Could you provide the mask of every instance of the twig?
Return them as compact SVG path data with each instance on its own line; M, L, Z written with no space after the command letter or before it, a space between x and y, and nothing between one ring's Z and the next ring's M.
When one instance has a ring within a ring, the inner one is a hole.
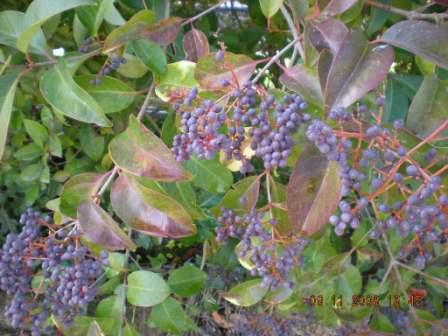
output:
M290 29L294 39L297 40L299 39L299 33L291 16L285 6L283 4L280 9ZM295 62L295 60L297 56L297 51L299 52L302 59L305 59L305 54L302 46L300 42L298 42L295 47L294 50L291 60L290 66L292 66Z
M444 280L421 271L412 267L401 262L397 261L396 264L401 267L405 268L413 272L432 280L441 284L447 287L448 289L448 282Z
M123 296L122 303L121 303L123 308L122 308L120 316L119 335L119 336L123 336L123 326L124 318L126 314L126 288L127 276L124 280L123 287L123 293L121 293ZM125 254L125 258L123 268L127 268L129 256L130 256L130 250L126 248ZM131 239L132 234L132 230L130 227L128 233L128 238Z
M182 25L183 26L187 25L197 20L208 13L213 11L224 3L228 1L226 0L221 0L220 2L202 12L195 16L183 22Z
M205 266L207 255L207 250L208 246L207 241L204 241L203 246L203 251L202 258L201 262L200 269L203 270Z
M420 13L415 11L411 11L405 10L385 4L381 3L371 0L364 0L365 3L370 5L390 12L396 14L406 17L407 19L426 20L431 20L437 22L441 21L448 18L448 13Z
M296 39L295 39L287 45L284 48L277 52L277 54L271 58L271 60L263 67L252 81L252 83L256 83L267 69L274 63L280 59L280 57L300 40L300 38Z

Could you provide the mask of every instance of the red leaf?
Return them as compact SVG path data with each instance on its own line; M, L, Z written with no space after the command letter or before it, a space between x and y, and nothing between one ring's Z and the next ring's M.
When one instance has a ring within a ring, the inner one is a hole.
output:
M347 107L363 96L369 91L377 87L386 77L394 58L393 49L386 45L369 45L361 32L357 31L351 31L340 47L338 52L333 58L326 82L326 86L324 91L326 104L329 109L340 107Z
M81 204L78 209L78 221L85 237L89 240L109 250L117 250L128 249L135 250L136 246L121 229L117 223L110 217L110 215L99 206L91 201L86 201Z
M172 43L175 39L179 30L180 30L181 24L183 20L182 18L175 17L172 17L162 20L158 23L150 27L146 27L142 32L142 37L145 37L156 43L157 43L163 47L167 46Z
M180 165L174 158L169 148L162 141L135 118L131 115L128 128L112 140L109 146L109 152L114 163L122 169L134 175L162 181L179 181L188 179L189 175L184 171Z
M324 155L320 153L313 147L309 146L303 151L298 160L289 181L287 189L287 200L288 214L292 227L296 229L301 230L307 235L311 235L321 229L328 221L329 216L333 214L337 207L340 200L340 188L341 184L339 174L339 167L337 163L333 161L328 161Z
M112 206L117 215L126 223L134 229L143 233L154 236L160 237L179 238L192 235L196 233L196 229L190 216L185 210L177 201L170 197L139 184L134 178L123 174L119 178L113 185L111 193L111 200Z
M280 82L288 88L298 93L306 100L318 106L323 106L323 96L318 77L313 68L308 67L303 64L300 64L291 68L287 68L280 78Z
M320 52L323 49L328 49L334 54L336 54L346 37L349 31L343 22L335 19L330 18L320 22L315 23L311 23L311 29L309 33L309 38L314 47Z
M202 57L207 55L210 52L208 40L206 36L202 31L201 31L194 28L185 34L183 41L183 45L184 51L186 55L186 59L191 61L196 62Z
M439 66L448 69L448 30L445 26L424 21L410 20L406 20L398 23L389 28L384 34L381 39L381 41L406 50L417 55L427 59Z
M200 84L202 89L215 90L226 90L226 86L222 85L224 81L228 81L236 87L236 81L241 84L248 80L252 75L256 67L261 61L254 61L245 55L226 52L225 55L225 60L219 62L215 60L215 53L207 55L207 56L200 58L197 64L195 74L195 78Z
M344 12L350 8L357 3L357 0L318 0L318 5L321 11L320 12L321 17L335 16L340 14Z

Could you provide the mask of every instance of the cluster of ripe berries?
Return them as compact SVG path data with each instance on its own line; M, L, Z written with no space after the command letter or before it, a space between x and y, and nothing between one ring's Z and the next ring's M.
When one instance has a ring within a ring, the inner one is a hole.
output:
M69 233L63 229L50 237L42 237L43 230L50 222L50 218L37 211L30 209L21 215L22 231L18 234L12 233L8 235L0 253L0 289L6 292L11 299L6 307L5 314L6 320L14 327L35 336L53 332L48 322L48 318L52 315L63 325L69 325L75 317L85 312L88 303L94 299L96 293L94 284L102 273L103 266L108 264L108 253L104 251L98 257L92 256L86 248L78 244L78 234L75 229ZM33 284L34 276L42 269L40 284L36 288Z

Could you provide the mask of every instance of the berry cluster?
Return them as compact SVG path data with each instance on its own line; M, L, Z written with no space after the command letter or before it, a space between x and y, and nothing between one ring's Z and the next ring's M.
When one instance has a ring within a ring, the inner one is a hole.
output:
M180 161L187 160L193 154L197 155L199 159L211 159L221 149L227 145L228 140L224 135L219 133L219 129L223 124L225 120L225 115L222 110L221 106L213 104L211 100L205 100L200 107L194 109L190 112L184 112L182 115L181 125L185 133L176 135L173 141L173 153L176 159Z
M114 54L109 58L100 70L96 77L90 81L92 85L99 85L101 82L101 78L108 75L113 71L118 69L121 65L126 63L127 62L126 58Z
M275 288L282 286L293 287L294 283L288 280L289 273L300 261L299 256L306 244L306 240L299 238L290 239L284 246L279 247L272 239L272 235L269 229L276 225L276 221L272 219L263 222L264 212L257 212L255 208L243 216L238 216L232 210L222 209L222 214L218 219L221 225L217 229L217 239L220 241L226 240L229 236L241 239L241 248L239 252L241 258L249 258L253 266L251 270L252 276L262 276L264 286Z
M82 313L87 305L95 296L95 289L93 285L102 272L102 266L107 264L108 252L102 252L99 258L92 256L85 247L79 245L79 238L74 230L69 234L63 229L50 237L43 237L43 228L50 225L50 218L30 209L20 217L20 222L23 226L20 234L9 234L2 248L0 256L0 288L12 298L5 311L5 317L13 327L30 331L31 335L40 335L44 332L48 333L51 329L47 322L48 318L52 315L61 323L65 325L70 324L76 316ZM32 281L39 269L42 269L42 277L37 287Z
M251 121L253 127L251 130L252 139L251 146L255 151L257 155L263 159L265 169L274 169L278 167L287 167L287 159L291 153L291 149L294 143L292 139L291 134L297 130L301 123L307 122L310 118L308 114L303 114L303 110L308 106L299 95L286 95L280 104L276 104L273 96L268 96L260 105L260 115L253 118ZM274 109L276 113L275 123L272 127L269 118L269 109Z
M411 242L399 253L402 258L415 257L415 267L422 270L432 258L432 247L434 243L446 241L448 234L448 216L441 210L448 202L448 198L441 190L441 176L430 172L424 165L408 155L409 151L399 140L398 133L403 127L403 121L394 121L392 130L376 124L363 129L361 125L366 124L366 120L358 120L345 109L338 109L329 113L330 119L337 121L339 126L335 129L321 120L313 120L307 129L306 135L329 160L336 161L339 165L342 184L341 195L346 197L339 205L340 213L332 215L328 221L334 226L336 235L342 235L347 228L356 229L364 212L374 213L376 220L375 227L371 234L371 238L378 238L385 230L393 229L407 241ZM431 148L424 156L426 164L432 165L437 155L437 149ZM346 122L360 125L360 132L346 132L344 128ZM386 202L392 189L399 195L395 200ZM357 148L355 151L352 141L357 141Z
M249 144L256 156L260 157L263 161L265 169L269 170L286 166L293 144L292 134L297 130L301 123L307 122L310 118L304 111L308 104L297 95L286 95L281 102L276 102L275 97L271 95L266 95L260 98L260 102L257 107L258 95L257 89L250 81L235 89L230 93L231 98L230 107L226 113L222 107L207 100L202 103L200 107L190 108L197 95L197 89L193 89L184 100L182 105L175 105L176 111L180 113L182 117L181 124L183 132L174 138L173 152L177 160L181 161L189 159L192 154L196 155L200 158L211 159L218 151L223 151L226 160L234 159L241 162L240 172L245 173L250 172L254 169L249 159L243 154L245 143Z

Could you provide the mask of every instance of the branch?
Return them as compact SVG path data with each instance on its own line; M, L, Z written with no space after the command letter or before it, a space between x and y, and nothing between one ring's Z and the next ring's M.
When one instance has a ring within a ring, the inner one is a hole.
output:
M202 12L195 16L187 20L182 23L182 26L188 25L188 24L192 23L208 13L213 11L220 6L226 2L228 1L226 0L221 0L220 2Z
M390 12L396 14L403 16L411 20L413 19L418 20L429 20L437 22L443 21L443 20L448 18L448 13L420 13L416 11L411 11L405 10L385 4L381 3L371 0L364 0L365 3L370 5Z
M292 33L294 39L297 40L301 37L298 36L300 36L296 26L291 16L285 6L283 4L280 9ZM302 59L305 59L305 54L302 46L300 42L298 42L294 48L294 52L291 58L291 67L294 63L297 55L297 51L299 52Z
M297 39L295 39L287 45L284 48L277 52L277 54L271 58L271 60L261 69L257 75L252 81L252 83L256 83L267 69L274 63L279 60L282 55L298 42L299 42L300 38L300 37Z

